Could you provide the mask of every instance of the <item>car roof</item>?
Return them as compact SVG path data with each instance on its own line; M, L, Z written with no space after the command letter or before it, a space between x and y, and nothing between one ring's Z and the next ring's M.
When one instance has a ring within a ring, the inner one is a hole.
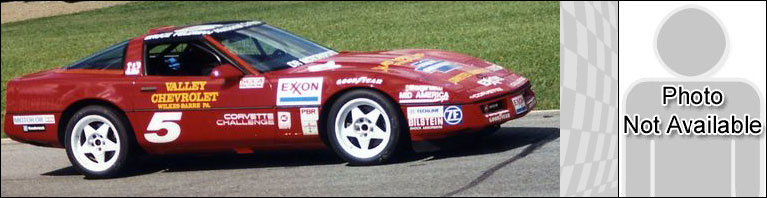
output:
M167 26L150 29L143 39L146 41L162 41L170 39L175 40L198 39L206 35L209 35L226 32L237 30L244 28L266 24L265 22L259 21L222 21L220 22L214 22L202 24L177 27L175 26Z

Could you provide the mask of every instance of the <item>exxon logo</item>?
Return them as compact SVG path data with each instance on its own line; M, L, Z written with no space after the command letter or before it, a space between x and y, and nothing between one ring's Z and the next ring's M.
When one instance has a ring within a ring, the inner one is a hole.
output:
M294 82L290 83L282 84L281 91L283 91L288 92L293 94L302 95L302 93L309 91L319 90L319 86L320 86L319 82Z

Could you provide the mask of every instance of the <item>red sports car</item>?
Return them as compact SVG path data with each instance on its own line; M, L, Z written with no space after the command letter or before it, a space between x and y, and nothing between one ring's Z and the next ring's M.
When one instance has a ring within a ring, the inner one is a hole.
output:
M7 113L4 130L14 140L35 145L64 148L71 163L87 177L114 177L127 167L138 152L154 155L223 152L250 153L255 150L330 147L342 158L352 164L366 165L382 163L391 158L397 148L408 148L414 142L439 139L462 133L475 133L482 130L498 128L501 123L523 116L535 106L535 99L529 80L502 67L467 55L443 51L416 49L368 52L338 52L259 21L234 21L179 27L164 27L152 29L146 34L114 45L68 66L27 75L7 82Z

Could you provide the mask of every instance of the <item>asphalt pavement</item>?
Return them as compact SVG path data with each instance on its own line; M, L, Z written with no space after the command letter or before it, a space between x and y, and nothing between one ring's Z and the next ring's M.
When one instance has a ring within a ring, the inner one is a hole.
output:
M244 155L174 156L146 158L125 177L102 180L86 179L71 166L63 149L45 148L3 140L1 148L1 196L8 196L559 196L559 111L530 112L526 117L505 123L499 131L487 137L469 140L441 150L417 153L400 157L390 164L374 166L349 166L328 149L316 150L258 152L254 154Z

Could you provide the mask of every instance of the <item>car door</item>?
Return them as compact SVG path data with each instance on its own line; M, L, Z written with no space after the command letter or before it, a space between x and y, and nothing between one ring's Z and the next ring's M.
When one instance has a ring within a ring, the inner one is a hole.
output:
M232 64L223 54L218 52L203 40L194 40L190 41L175 41L146 43L144 53L144 71L136 78L134 86L135 96L134 130L138 130L137 141L154 152L161 153L179 153L224 150L247 148L270 143L274 137L273 131L276 127L277 119L273 109L274 97L265 97L273 94L272 87L262 75L249 73Z

